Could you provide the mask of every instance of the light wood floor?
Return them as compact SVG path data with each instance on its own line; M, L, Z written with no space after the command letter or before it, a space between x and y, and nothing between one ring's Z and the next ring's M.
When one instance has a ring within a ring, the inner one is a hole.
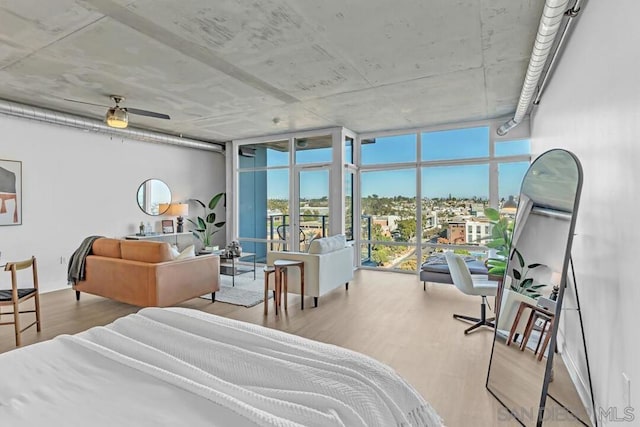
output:
M304 312L299 309L299 297L291 296L288 313L276 317L271 305L267 318L263 317L263 304L248 308L200 299L188 301L180 306L198 309L223 316L262 325L361 352L391 366L423 395L441 415L448 427L465 426L516 426L515 421L504 421L499 411L501 407L485 388L485 384L493 334L488 330L480 330L466 337L462 332L468 325L452 318L453 313L479 315L479 298L464 295L451 285L428 284L426 293L416 275L360 270L346 293L343 286L322 297L318 308L312 308L312 298L306 299ZM61 334L73 334L94 326L106 324L122 316L135 312L139 308L82 293L81 302L76 302L72 289L66 289L41 295L43 330L37 334L34 327L22 334L25 345L49 339ZM0 329L0 353L14 349L13 328L6 326Z

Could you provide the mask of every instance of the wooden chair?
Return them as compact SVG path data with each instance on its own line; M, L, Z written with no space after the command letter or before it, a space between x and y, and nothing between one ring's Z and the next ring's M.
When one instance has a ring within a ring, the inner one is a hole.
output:
M5 290L0 290L0 308L3 306L13 306L13 312L0 313L2 315L13 314L14 322L0 322L0 325L14 325L15 331L16 346L21 346L21 333L35 324L39 333L41 329L37 268L36 258L32 257L31 259L18 262L8 262L5 267L5 271L10 271L12 288ZM17 271L32 267L33 279L33 287L29 288L19 288L17 282ZM21 329L20 322L20 314L25 313L35 313L37 319L25 327ZM35 298L35 310L29 310L19 311L19 304L31 298Z
M288 225L279 225L276 229L279 239L286 241L288 236L291 232L291 226L287 224ZM299 243L302 245L306 240L306 236L303 230L299 227ZM285 250L286 243L281 245L281 250Z

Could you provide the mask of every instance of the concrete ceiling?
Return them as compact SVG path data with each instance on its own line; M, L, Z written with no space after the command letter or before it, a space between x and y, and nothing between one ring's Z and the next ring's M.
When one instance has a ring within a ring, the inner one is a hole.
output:
M217 0L3 0L0 4L0 98L101 119L107 108L71 103L64 98L109 105L111 93L127 97L123 105L170 114L170 121L130 115L130 125L208 140L224 140L332 126L344 126L357 132L407 128L500 117L514 112L544 2L540 0Z

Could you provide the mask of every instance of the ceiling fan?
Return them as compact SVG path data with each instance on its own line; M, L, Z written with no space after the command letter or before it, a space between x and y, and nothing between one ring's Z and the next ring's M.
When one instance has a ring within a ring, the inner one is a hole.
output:
M122 107L118 105L126 99L122 96L116 95L110 95L110 98L115 102L115 106L110 106L69 99L64 100L82 104L105 107L108 108L105 117L105 121L108 126L116 128L126 128L128 125L128 113L149 117L170 120L170 115L129 107Z

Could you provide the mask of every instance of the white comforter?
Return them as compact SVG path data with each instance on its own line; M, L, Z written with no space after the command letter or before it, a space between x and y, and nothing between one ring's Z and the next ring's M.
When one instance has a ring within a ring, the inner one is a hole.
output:
M2 425L13 426L61 425L68 426L154 426L158 425L211 426L441 426L441 420L416 391L388 367L359 353L258 326L187 309L173 308L167 309L147 308L104 327L97 327L74 336L65 336L0 355L0 418Z

